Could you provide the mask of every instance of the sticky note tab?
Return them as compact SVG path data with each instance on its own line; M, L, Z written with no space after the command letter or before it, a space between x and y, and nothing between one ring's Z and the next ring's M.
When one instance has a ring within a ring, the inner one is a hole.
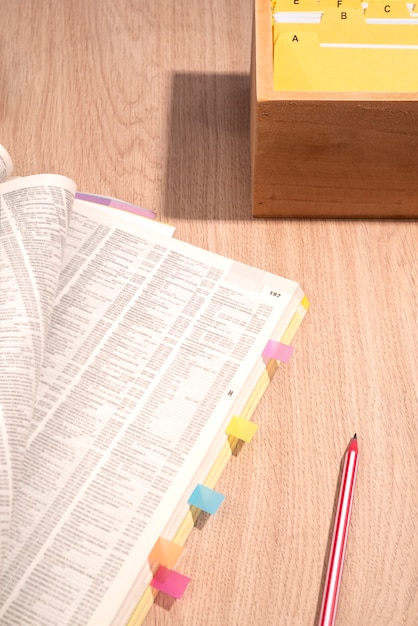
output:
M308 310L310 306L310 302L306 295L302 298L301 305L305 310Z
M272 340L270 340L267 344L262 354L263 357L270 358L283 362L287 362L290 358L294 350L293 346L292 346Z
M210 514L214 514L218 509L224 499L224 495L220 494L220 493L201 484L198 484L194 490L188 501L189 504L198 508Z
M238 416L234 416L231 420L226 430L227 434L246 442L250 442L258 428L258 425L250 421Z
M155 544L149 556L149 561L152 563L157 563L170 568L174 567L180 557L183 550L183 547L162 537L160 537Z
M151 586L177 599L181 598L185 591L191 579L190 578L164 566L160 566L151 582Z
M120 209L138 215L152 219L155 219L156 213L152 211L136 205L119 200L115 198L80 192L76 192L75 197L80 200L91 202L102 205Z

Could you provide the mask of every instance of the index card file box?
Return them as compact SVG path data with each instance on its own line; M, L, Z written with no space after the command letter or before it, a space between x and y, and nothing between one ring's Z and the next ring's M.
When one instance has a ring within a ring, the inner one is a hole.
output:
M417 65L415 90L409 92L274 91L272 17L270 0L255 0L252 42L251 77L251 151L252 173L252 212L254 217L288 217L409 218L418 217L418 69ZM287 63L284 54L277 62Z

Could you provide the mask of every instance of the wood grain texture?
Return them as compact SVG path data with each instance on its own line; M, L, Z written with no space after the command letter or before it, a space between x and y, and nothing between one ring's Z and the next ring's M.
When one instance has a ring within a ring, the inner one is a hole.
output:
M416 221L252 220L251 213L249 101L252 0L244 0L239 4L217 0L205 3L179 0L173 6L161 1L16 0L12 3L0 0L1 29L0 52L0 140L13 156L16 173L57 172L73 177L81 190L112 195L156 210L159 218L176 225L178 238L300 281L312 306L295 340L295 352L288 364L281 366L253 418L261 426L253 441L231 460L218 486L228 496L218 513L193 530L178 569L193 579L182 601L170 602L161 596L146 619L146 626L314 625L319 609L341 461L350 437L357 432L361 454L338 611L338 625L415 626L418 617L417 448L418 381L417 376L417 274L418 230Z

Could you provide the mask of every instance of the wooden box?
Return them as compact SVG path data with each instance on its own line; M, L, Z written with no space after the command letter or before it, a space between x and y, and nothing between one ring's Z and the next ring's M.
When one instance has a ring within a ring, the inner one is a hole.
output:
M251 149L252 171L252 213L258 217L350 217L381 218L418 217L418 67L417 72L417 91L413 93L363 93L279 92L273 90L273 50L270 0L255 0L252 46L251 75Z

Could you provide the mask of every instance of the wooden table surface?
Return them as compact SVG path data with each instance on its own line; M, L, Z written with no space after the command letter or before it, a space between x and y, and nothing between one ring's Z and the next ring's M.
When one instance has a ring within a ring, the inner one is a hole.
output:
M192 532L178 569L193 579L183 599L173 602L160 597L145 621L147 625L313 625L318 617L342 457L351 436L356 432L361 454L337 618L337 625L418 625L417 340L417 222L400 221L274 220L252 219L250 205L249 83L252 1L140 0L0 0L0 140L13 156L16 174L58 172L74 178L80 190L115 196L157 211L158 218L176 225L178 238L299 281L310 299L312 306L295 340L295 352L289 363L280 367L254 416L260 431L230 462L217 487L228 496L218 513Z

